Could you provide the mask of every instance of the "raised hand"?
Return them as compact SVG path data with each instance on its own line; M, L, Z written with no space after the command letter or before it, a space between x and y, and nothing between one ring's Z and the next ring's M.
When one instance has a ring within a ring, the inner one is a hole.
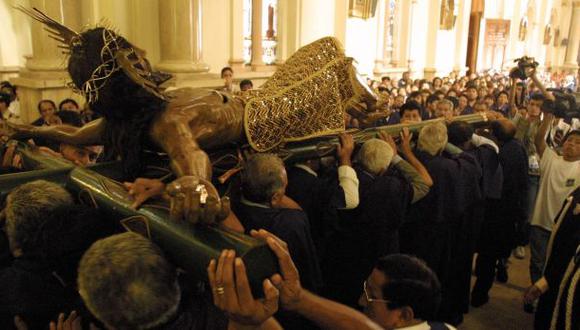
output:
M225 312L229 319L237 323L247 325L260 325L270 318L278 309L278 304L279 292L269 279L264 280L263 287L265 298L261 299L254 299L252 294L247 276L245 265L241 258L235 258L235 250L223 250L217 262L213 258L207 268L208 274L209 282L212 289L214 305Z
M408 127L404 127L401 132L400 134L401 138L401 148L403 153L407 154L410 152L412 152L411 145L410 143L413 136L413 134L409 131Z
M50 322L50 330L82 330L81 321L83 320L78 315L76 311L72 311L65 320L65 313L60 313L58 319L56 323L54 321Z
M531 304L536 300L542 295L542 292L538 286L534 285L533 285L528 288L524 294L523 299L525 303L530 304Z
M339 136L340 143L337 147L337 156L341 165L351 165L351 159L354 149L355 144L354 143L354 137L350 134L341 133Z
M395 142L391 135L383 131L380 131L379 134L379 139L380 139L388 143L391 147L395 156L398 152L396 143Z
M303 290L300 283L300 277L297 269L292 260L286 243L271 233L261 228L259 231L253 230L250 232L251 236L264 240L277 257L279 263L281 274L276 274L271 277L271 282L277 287L280 292L280 301L285 310L296 310L301 300L303 294Z
M166 191L170 198L170 218L176 221L180 221L184 220L193 223L200 223L212 224L224 220L230 212L230 202L228 197L221 199L216 189L209 181L193 176L182 176L167 186Z

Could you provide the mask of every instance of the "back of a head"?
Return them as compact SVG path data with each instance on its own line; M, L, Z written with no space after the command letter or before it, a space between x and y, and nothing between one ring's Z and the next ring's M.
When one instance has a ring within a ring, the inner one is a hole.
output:
M545 101L546 98L545 97L542 93L532 93L534 94L530 95L530 100L538 101L542 102Z
M394 152L389 144L382 140L374 138L366 141L360 149L357 155L357 161L366 171L374 175L378 175L388 168L394 155Z
M399 308L407 306L413 308L413 313L416 319L425 320L434 320L441 301L441 289L439 281L435 273L426 265L424 261L412 256L401 254L393 254L379 259L374 267L386 276L386 282L382 289L383 299L390 301L390 307Z
M455 121L448 125L448 136L449 142L456 146L462 146L466 142L472 139L474 132L472 125L464 121Z
M10 105L11 101L11 96L8 94L0 92L0 103L5 103L6 107L8 107Z
M177 280L176 270L165 258L161 250L146 238L134 233L127 232L109 237L95 242L86 252L80 262L78 273L78 284L79 292L89 310L101 321L111 328L120 329L148 329L164 324L174 316L178 309L180 300L180 290Z
M459 104L459 101L457 97L451 96L446 96L445 99L450 101L453 105L453 109L457 108Z
M417 91L416 91L409 93L408 99L412 99L419 98L421 96L421 92Z
M510 120L506 119L499 119L501 120L496 120L491 123L492 132L495 137L498 141L503 143L508 142L514 138L516 133L516 128L514 124Z
M275 192L284 187L283 174L285 170L284 164L280 158L273 154L259 153L249 157L244 166L242 181L242 188L244 197L253 202L260 203L268 203Z
M417 148L433 156L439 154L445 147L448 141L447 128L444 124L439 122L427 125L422 128L419 135L417 143Z
M46 213L62 206L69 206L73 204L72 196L62 187L54 183L42 180L38 180L21 185L8 194L5 210L6 214L6 230L9 241L13 250L16 248L21 250L23 253L32 252L38 248L37 236L38 230L45 221Z
M38 236L38 243L41 254L49 265L63 277L73 282L76 281L76 274L79 262L83 254L93 243L99 239L112 235L114 231L114 226L113 221L110 221L102 211L83 205L67 205L58 207L51 211L46 213L45 222L40 226Z
M82 119L80 114L74 111L68 110L61 110L56 113L56 115L61 119L62 123L62 124L69 125L76 127L80 127L83 126Z
M428 105L435 102L439 101L439 99L438 95L432 94L427 97L426 104Z
M68 104L75 108L75 109L79 109L79 105L78 104L75 100L68 98L63 100L59 103L58 110L60 111L64 110L63 107Z

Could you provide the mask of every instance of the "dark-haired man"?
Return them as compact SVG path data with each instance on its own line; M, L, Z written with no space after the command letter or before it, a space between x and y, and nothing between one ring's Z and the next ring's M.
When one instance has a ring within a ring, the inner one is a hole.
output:
M530 235L530 225L540 180L539 156L534 141L537 133L540 120L541 108L545 99L544 95L540 93L536 93L531 96L524 113L512 111L514 114L512 121L516 126L516 133L515 138L521 141L528 155L528 191L526 207L528 216L526 224L521 228L522 232L517 233L520 240L514 252L515 257L521 259L525 257L525 251L524 246L529 243ZM517 107L512 96L512 102L510 106L513 110Z
M81 311L82 303L76 289L76 272L79 260L86 249L96 240L112 233L112 222L107 222L97 210L81 206L72 205L72 196L59 185L40 180L24 184L14 189L8 196L5 210L6 216L6 230L11 252L15 258L9 266L0 270L0 329L13 329L14 316L18 315L31 329L45 329L51 319L56 319L59 312Z
M578 267L580 263L580 222L578 218L580 211L580 187L571 193L563 204L556 219L554 219L555 224L551 235L546 264L542 278L528 288L524 296L524 300L530 303L540 297L535 315L534 329L549 329L552 322L556 323L556 329L576 329L579 327L557 327L561 323L578 323L579 309L578 303L574 304L574 300L578 301L580 297L577 289L578 283L574 281L574 275L579 272ZM576 289L576 297L570 297L572 291ZM569 318L566 314L577 315ZM552 321L552 317L557 318Z
M478 96L478 92L476 86L473 84L469 84L466 89L464 94L466 97L468 102L466 108L462 111L461 115L465 115L474 113L474 108L477 101Z
M493 152L486 154L480 151L482 165L485 179L489 171L490 160L498 159L503 175L501 186L501 200L486 194L485 216L481 231L479 251L476 267L477 280L472 293L472 305L478 307L489 300L488 292L492 287L497 268L497 279L501 282L507 282L507 273L506 262L514 245L516 223L520 226L524 223L526 218L527 174L528 162L525 150L519 141L515 139L515 126L507 119L492 122L492 132L499 144L499 152L496 157Z
M219 90L232 93L236 92L236 88L234 84L233 83L233 79L234 73L232 68L230 67L223 67L221 71L221 75L220 75L224 82L224 84Z
M4 93L0 93L0 120L9 120L12 118L12 114L9 110L9 106L11 102L11 100L10 95Z
M412 329L416 330L439 329L455 329L449 325L439 322L429 322L435 318L441 299L441 287L436 275L424 262L417 258L401 254L394 254L378 260L373 271L363 285L363 292L360 298L359 302L369 317L385 329Z
M78 113L80 113L80 109L78 104L75 100L69 98L62 100L59 104L58 111L72 111Z
M425 110L422 115L422 120L426 120L435 118L437 116L435 115L437 103L439 101L439 97L438 96L433 94L428 96L426 102L426 106Z
M20 108L20 104L17 95L17 90L15 86L11 84L7 81L2 81L0 84L0 93L8 94L9 98L9 104L8 113L3 113L3 117L9 121L14 123L21 124Z
M410 100L401 106L399 113L401 120L401 124L410 123L416 123L422 121L421 110L421 105L417 102L413 100Z

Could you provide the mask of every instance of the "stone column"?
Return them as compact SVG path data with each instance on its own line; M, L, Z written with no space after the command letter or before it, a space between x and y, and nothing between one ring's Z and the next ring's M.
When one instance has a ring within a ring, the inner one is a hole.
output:
M533 55L538 62L541 63L541 67L545 67L546 61L546 54L545 49L549 48L549 45L543 45L545 29L546 25L550 23L550 12L548 6L547 0L540 0L540 10L538 14L538 22L535 36L536 34L535 48L533 51ZM551 38L550 43L553 42ZM553 36L553 30L552 33Z
M57 47L58 42L48 37L48 32L44 31L45 26L33 20L31 27L31 33L33 54L31 58L27 59L26 68L32 71L63 71L64 56L61 49ZM30 7L37 8L52 18L77 31L81 29L79 19L80 15L78 2L74 0L56 0L52 1L30 0ZM23 14L15 11L15 15L25 15Z
M62 99L72 97L82 102L81 97L73 93L67 84L71 80L66 70L66 57L58 47L59 43L48 37L48 32L44 31L44 25L31 19L32 55L26 59L26 64L19 76L11 79L12 83L18 86L21 114L21 119L24 123L28 123L36 119L39 115L37 111L37 103L43 99L51 99L58 104ZM30 7L35 7L49 16L76 31L80 32L80 6L77 0L55 0L51 1L35 0L30 0ZM14 11L14 15L25 15L22 13Z
M386 19L385 15L386 7L385 0L379 0L377 7L376 17L377 21L377 29L376 48L376 52L375 63L373 72L378 75L380 74L384 66L384 52L385 44L384 46L385 36L385 24Z
M467 53L467 42L469 30L469 20L471 4L471 0L468 0L459 2L459 14L457 18L456 25L456 36L455 59L454 64L453 71L463 74L465 72L466 64L465 60Z
M342 45L346 45L346 35L349 3L348 0L334 0L335 8L334 16L335 18L335 31L334 36L340 41Z
M560 22L559 26L560 28L560 42L556 48L555 48L553 61L552 63L554 68L561 68L565 61L565 56L567 50L563 43L564 40L569 40L571 30L570 29L572 25L571 19L573 14L574 14L571 2L570 0L561 0L559 20Z
M202 0L164 0L159 7L160 35L160 63L156 66L160 70L176 74L199 73L205 73L210 69L202 60Z
M436 73L437 49L437 42L439 29L440 17L441 6L440 1L430 1L429 4L428 11L427 40L427 48L425 65L424 72L424 78L429 80L435 77Z
M564 66L565 68L574 70L578 68L578 62L577 62L580 43L580 0L575 0L572 5L572 16L568 38L568 43L566 49Z
M264 63L262 58L263 54L262 41L262 0L252 0L252 52L251 65L254 70L264 66Z
M394 45L390 63L392 67L397 67L402 62L401 57L402 46L400 42L399 37L402 33L401 28L402 23L401 23L403 15L401 13L403 7L401 1L397 1L395 8L395 20L393 28L393 32L392 34L394 39L392 44Z
M231 9L230 11L231 15L230 20L231 24L230 37L230 56L229 65L237 72L244 69L243 48L244 33L243 28L243 0L231 0L230 3Z
M413 67L415 62L414 58L413 47L413 36L412 31L414 27L413 20L415 19L414 14L416 5L418 0L410 0L409 17L407 35L408 49L407 53L407 57L408 71L413 72Z

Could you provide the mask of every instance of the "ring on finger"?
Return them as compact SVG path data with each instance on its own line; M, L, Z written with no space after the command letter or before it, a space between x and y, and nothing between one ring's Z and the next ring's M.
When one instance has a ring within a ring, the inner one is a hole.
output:
M225 292L225 290L223 286L217 286L215 290L218 295L223 295Z

